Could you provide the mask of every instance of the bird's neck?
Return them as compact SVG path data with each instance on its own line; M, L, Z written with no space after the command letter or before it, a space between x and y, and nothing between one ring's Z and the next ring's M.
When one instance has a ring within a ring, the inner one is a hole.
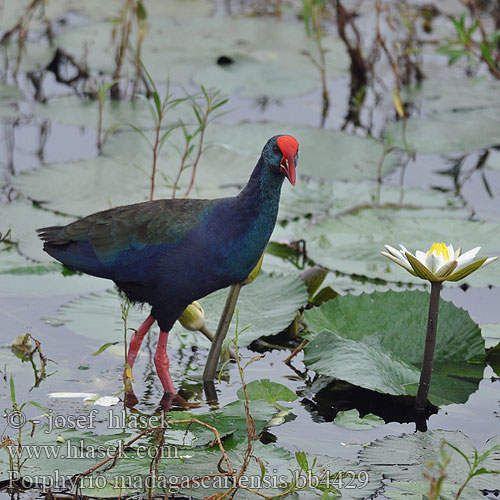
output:
M276 217L278 211L280 194L284 178L279 172L274 172L266 165L262 156L261 156L247 184L237 197L239 203L246 209L252 211L257 211L262 214Z

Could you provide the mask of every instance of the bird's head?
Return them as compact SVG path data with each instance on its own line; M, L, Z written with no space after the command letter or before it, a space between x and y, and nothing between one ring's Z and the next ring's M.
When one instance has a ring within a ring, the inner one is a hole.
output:
M298 142L294 137L287 135L279 135L271 138L266 144L263 150L263 157L267 164L277 172L287 177L293 187L296 181L296 171L295 169L298 158Z

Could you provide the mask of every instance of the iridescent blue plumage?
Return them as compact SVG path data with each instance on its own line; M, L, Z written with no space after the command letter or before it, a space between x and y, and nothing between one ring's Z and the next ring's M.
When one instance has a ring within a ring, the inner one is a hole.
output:
M111 279L132 300L151 304L153 317L157 320L162 331L168 331L186 307L192 302L216 290L244 280L256 265L265 248L275 225L281 189L285 175L295 184L295 166L298 144L291 136L275 136L268 141L247 185L238 196L213 200L159 200L120 207L94 214L63 227L49 227L38 230L45 243L44 250L69 267L95 276Z

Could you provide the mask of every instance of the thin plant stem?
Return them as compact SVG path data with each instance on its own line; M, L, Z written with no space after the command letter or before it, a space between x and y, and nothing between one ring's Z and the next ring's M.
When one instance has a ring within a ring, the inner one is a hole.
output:
M441 282L433 282L431 284L431 291L425 347L420 379L418 391L415 403L415 407L417 411L423 411L426 407L432 374L434 355L436 343L436 339L440 293L442 285Z
M218 325L214 340L213 340L204 371L203 378L205 381L210 380L214 380L218 361L220 356L222 345L225 338L235 310L240 291L243 285L239 283L231 286L228 296L226 300L225 306Z
M157 166L157 161L159 152L160 134L161 121L163 117L161 115L157 124L155 137L155 141L153 149L153 164L151 178L150 201L154 200L155 181Z
M197 168L200 159L203 151L203 144L206 127L207 123L208 115L210 111L210 107L207 107L207 111L204 117L204 123L201 129L200 138L198 148L197 155L192 167L192 173L189 185L184 195L184 199L188 196L194 184Z
M285 363L289 363L294 357L300 353L309 342L307 339L304 339L300 344L288 357L283 360Z
M214 341L215 335L211 332L204 326L203 328L199 330L204 336L212 342ZM227 351L230 358L235 360L236 358L236 354L232 348L228 346L228 351Z

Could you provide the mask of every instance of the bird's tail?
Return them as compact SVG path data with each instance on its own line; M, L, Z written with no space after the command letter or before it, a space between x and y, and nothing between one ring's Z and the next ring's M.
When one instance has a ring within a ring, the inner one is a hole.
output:
M40 239L43 241L52 245L62 245L70 243L70 240L64 237L62 233L63 226L50 226L48 227L40 228L36 230Z

